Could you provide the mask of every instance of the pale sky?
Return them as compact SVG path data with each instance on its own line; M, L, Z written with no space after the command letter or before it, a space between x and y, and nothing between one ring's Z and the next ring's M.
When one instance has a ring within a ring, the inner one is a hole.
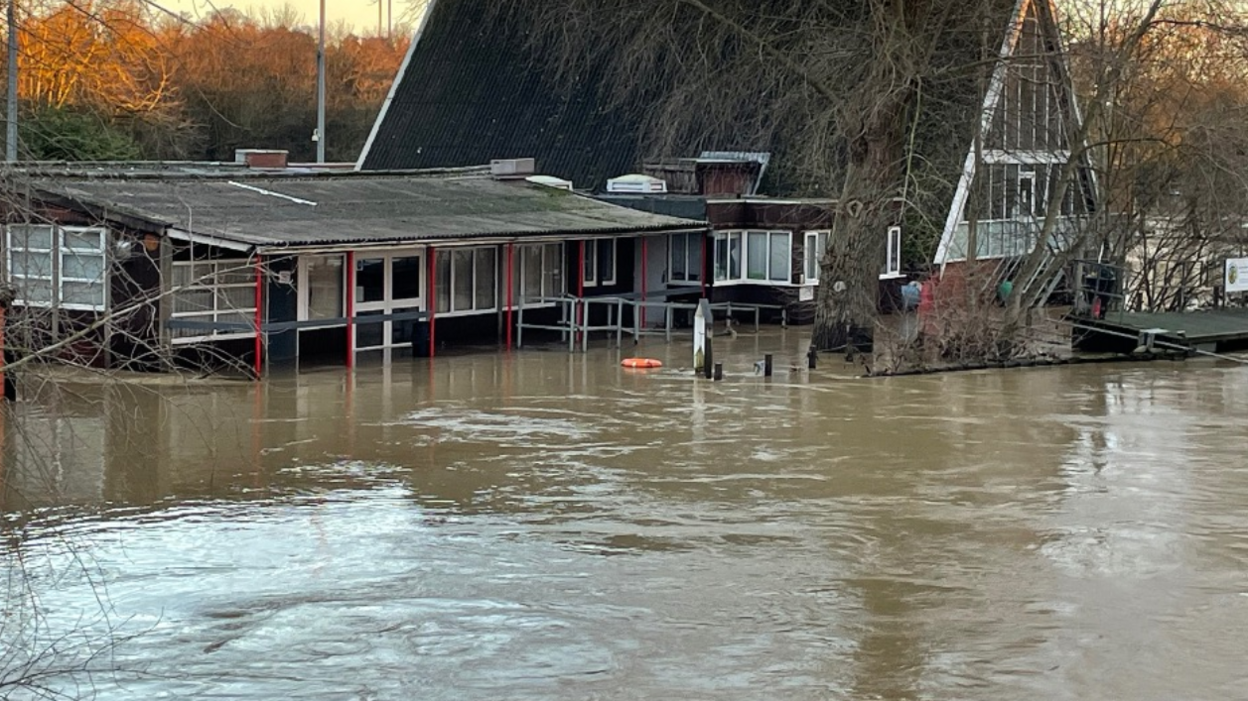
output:
M314 26L318 22L319 0L164 0L161 5L173 11L190 13L194 17L210 13L212 8L234 7L241 10L254 9L275 9L289 5L301 16L305 24ZM376 33L378 21L378 0L325 0L327 23L331 25L340 21L352 26L357 32L372 34ZM381 0L386 6L386 11L393 13L394 23L396 27L405 19L410 19L414 7L420 0Z

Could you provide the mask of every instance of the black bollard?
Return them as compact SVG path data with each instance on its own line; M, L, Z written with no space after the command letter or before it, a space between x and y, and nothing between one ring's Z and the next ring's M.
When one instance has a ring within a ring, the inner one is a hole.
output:
M817 363L817 351L814 345L811 345L808 351L807 357L808 361L808 369L812 370L816 369Z
M705 340L705 357L703 369L705 378L712 379L713 348L712 335L708 330Z
M764 373L763 373L765 377L771 377L773 373L773 354L766 354L764 360Z
M714 363L714 370L713 381L721 381L723 378L723 367L722 363Z

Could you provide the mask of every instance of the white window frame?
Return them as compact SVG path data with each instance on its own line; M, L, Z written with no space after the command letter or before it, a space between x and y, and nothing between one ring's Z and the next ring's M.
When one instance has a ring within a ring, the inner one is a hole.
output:
M698 232L696 233L683 233L669 234L668 242L668 272L667 281L669 285L688 286L699 286L703 284L702 277L705 267L705 260L703 244L704 233ZM674 256L676 250L672 242L678 237L685 237L685 255L680 268L684 278L679 280L674 276L677 268ZM690 280L689 274L690 270L689 261L689 245L691 241L695 244L700 260L699 266L694 268L698 277Z
M745 232L739 230L717 231L713 238L712 252L713 256L712 267L713 279L715 283L720 284L741 282L743 280L745 265ZM720 253L721 249L726 251L725 255L730 256L730 249L728 245L731 240L736 240L738 253L738 270L736 275L731 275L731 257L726 257L725 267L722 276L718 267Z
M793 258L793 243L796 232L784 230L746 229L735 229L716 232L714 239L716 247L713 251L713 255L718 256L718 245L732 237L739 237L741 258L739 275L735 277L724 276L724 277L715 276L715 283L721 285L744 284L787 287L796 285L793 280L792 264ZM784 237L787 242L788 258L788 276L783 279L775 279L771 277L771 263L770 252L774 237ZM764 276L760 278L749 277L750 258L749 249L749 240L751 234L764 236L765 250L763 257Z
M803 285L818 285L820 278L820 268L823 255L826 251L826 247L830 236L830 230L812 230L804 232L804 238Z
M564 296L568 282L565 267L565 250L563 242L543 242L545 243L517 244L513 264L517 267L513 274L513 309L521 307L532 308L554 306L557 298ZM527 285L527 266L524 259L533 254L540 255L541 295L542 301L531 303L525 300L525 292ZM546 290L552 271L548 269L546 252L549 247L555 247L557 251L555 257L556 265L560 266L559 289Z
M189 285L171 285L170 291L175 309L178 290L212 291L213 306L212 310L199 310L188 312L171 312L171 319L205 320L215 323L220 321L223 315L234 315L245 313L254 321L257 309L254 300L257 273L254 261L243 258L231 259L217 259L173 262L174 280L178 279L176 270L190 268L194 276L197 267L204 266L211 270L208 274L193 278ZM178 345L202 342L254 338L256 334L254 328L249 331L209 331L203 334L190 336L179 336L180 330L173 330L172 343ZM221 291L228 289L247 289L252 291L250 306L233 308L220 306L224 296ZM224 272L229 273L247 272L250 281L221 284L218 277Z
M451 255L456 252L469 251L472 255L471 269L473 281L471 287L472 309L456 309L454 305L456 276L453 257L448 268L447 284L447 311L434 309L437 317L465 316L499 311L500 286L499 282L499 258L497 246L476 246L472 247L443 247L435 249L434 256ZM494 262L493 266L494 290L493 299L489 307L477 307L477 289L478 257L487 253L492 257ZM434 290L435 306L444 298L439 290ZM437 288L443 284L443 277L440 273L434 283ZM439 265L435 257L435 269Z
M309 317L309 297L308 266L312 258L323 258L335 256L339 257L341 261L341 278L342 297L341 302L342 318L346 319L348 306L347 301L347 283L346 254L313 254L300 256L298 260L297 281L298 304L297 317L298 321L313 321ZM307 330L323 328L338 328L346 325L346 321L336 322L327 320L323 326L311 326L301 327L302 330Z
M56 308L70 310L101 312L108 310L110 294L111 262L108 249L110 238L108 229L100 227L64 227L53 225L27 224L14 224L5 227L5 256L6 278L18 290L15 304L35 308ZM51 292L51 301L31 301L22 296L23 285L16 280L13 271L13 255L15 251L28 255L35 253L46 255L50 267L49 276L29 277L25 275L15 276L21 280L39 280L48 282ZM65 260L70 257L84 254L101 259L102 279L64 277ZM65 282L100 286L100 294L98 304L63 303ZM42 229L48 231L51 248L17 248L13 242L13 233L19 229ZM91 234L97 236L98 246L90 249L81 248L69 249L64 240L68 234L78 235Z
M891 279L901 277L902 234L901 226L890 226L887 230L886 257L879 279Z
M618 257L617 240L613 238L605 239L588 239L584 241L584 252L582 258L583 272L582 277L583 286L587 287L616 285L617 279ZM612 255L609 276L599 277L599 273L602 266L602 251L609 247Z

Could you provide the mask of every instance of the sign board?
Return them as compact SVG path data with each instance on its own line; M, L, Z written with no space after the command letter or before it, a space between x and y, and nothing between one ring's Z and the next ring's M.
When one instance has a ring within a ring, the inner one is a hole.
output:
M1226 260L1224 274L1224 291L1227 293L1248 292L1248 258L1235 258Z
M815 288L812 286L804 286L799 289L799 301L804 302L809 301L813 301L815 297Z

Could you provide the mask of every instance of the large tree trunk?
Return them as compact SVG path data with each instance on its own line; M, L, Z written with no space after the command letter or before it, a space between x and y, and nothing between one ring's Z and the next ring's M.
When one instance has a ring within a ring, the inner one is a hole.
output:
M880 96L866 89L859 98L864 116L862 128L845 130L860 135L850 142L850 160L835 223L825 256L821 262L813 342L820 350L869 349L879 311L879 274L885 262L888 227L897 223L900 209L898 200L904 178L904 150L909 90L902 88Z

